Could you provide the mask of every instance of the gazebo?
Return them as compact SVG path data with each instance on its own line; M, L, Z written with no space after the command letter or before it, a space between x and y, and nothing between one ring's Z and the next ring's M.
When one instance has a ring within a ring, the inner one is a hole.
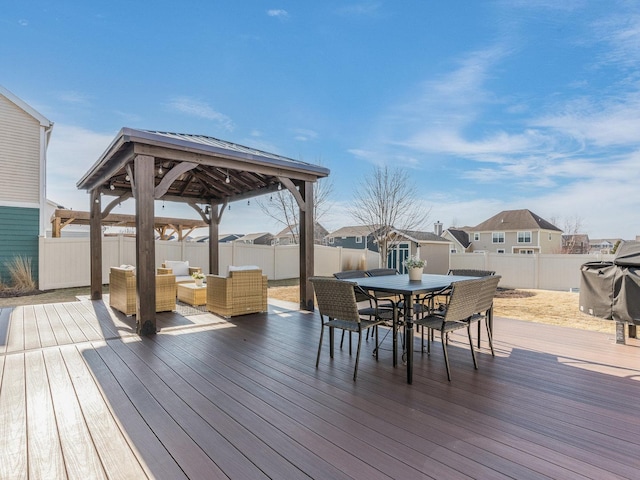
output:
M227 205L233 201L244 200L286 188L295 198L299 207L300 239L300 307L312 311L314 307L312 287L308 279L314 272L314 213L313 184L319 179L330 175L326 168L206 136L123 128L99 159L78 182L77 187L90 193L91 298L95 300L102 298L102 220L107 217L115 206L130 198L135 198L137 292L138 296L137 330L140 335L155 333L155 245L154 240L155 200L183 202L191 206L209 227L209 272L219 274L218 236L220 223ZM103 195L116 197L103 208Z

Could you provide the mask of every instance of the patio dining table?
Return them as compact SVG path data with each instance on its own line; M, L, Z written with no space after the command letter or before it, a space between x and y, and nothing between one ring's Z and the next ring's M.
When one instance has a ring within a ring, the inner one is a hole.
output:
M407 383L412 384L413 368L413 339L414 335L413 316L413 301L415 297L431 294L447 289L454 282L473 279L477 277L450 275L423 274L421 280L410 281L408 274L403 275L393 275L373 277L365 277L353 279L361 287L372 292L397 294L404 296L406 338L405 342L407 375ZM396 349L394 337L394 366L395 362Z

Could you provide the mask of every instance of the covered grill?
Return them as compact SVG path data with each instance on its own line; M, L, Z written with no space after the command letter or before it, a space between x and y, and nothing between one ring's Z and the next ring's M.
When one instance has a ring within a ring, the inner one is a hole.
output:
M629 324L629 337L636 337L636 325L640 324L640 241L628 241L619 246L614 262L589 262L581 265L581 280L579 300L580 310L584 313L604 319L616 321L616 341L623 344L625 340L624 324Z

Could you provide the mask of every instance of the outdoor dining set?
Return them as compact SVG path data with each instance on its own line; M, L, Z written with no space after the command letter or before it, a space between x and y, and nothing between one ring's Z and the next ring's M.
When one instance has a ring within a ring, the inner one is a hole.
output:
M333 277L314 277L310 278L315 290L322 326L316 362L316 369L319 365L325 327L329 327L329 340L330 358L334 356L334 329L338 329L349 334L349 348L351 354L351 333L357 334L357 346L353 379L356 380L363 335L371 330L375 341L373 353L377 360L380 348L378 327L389 327L393 344L392 350L394 367L398 362L398 335L402 338L402 357L407 369L407 383L413 383L413 347L414 329L419 328L421 332L421 352L430 354L430 345L435 332L439 332L445 361L447 377L451 381L448 351L449 333L461 329L467 330L474 367L478 368L471 332L472 325L478 324L478 348L480 344L481 322L485 322L489 346L494 356L492 337L493 323L492 311L493 300L501 277L490 271L450 271L448 275L423 274L420 280L411 280L408 275L401 275L394 269L376 269L368 271L349 271L336 273ZM427 343L425 351L425 336Z

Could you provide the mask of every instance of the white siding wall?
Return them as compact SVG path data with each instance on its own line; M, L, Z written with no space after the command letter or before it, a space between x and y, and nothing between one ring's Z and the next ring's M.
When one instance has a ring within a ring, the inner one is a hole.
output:
M16 206L40 207L40 180L41 128L39 122L0 94L0 180L1 184L0 193L0 204Z

